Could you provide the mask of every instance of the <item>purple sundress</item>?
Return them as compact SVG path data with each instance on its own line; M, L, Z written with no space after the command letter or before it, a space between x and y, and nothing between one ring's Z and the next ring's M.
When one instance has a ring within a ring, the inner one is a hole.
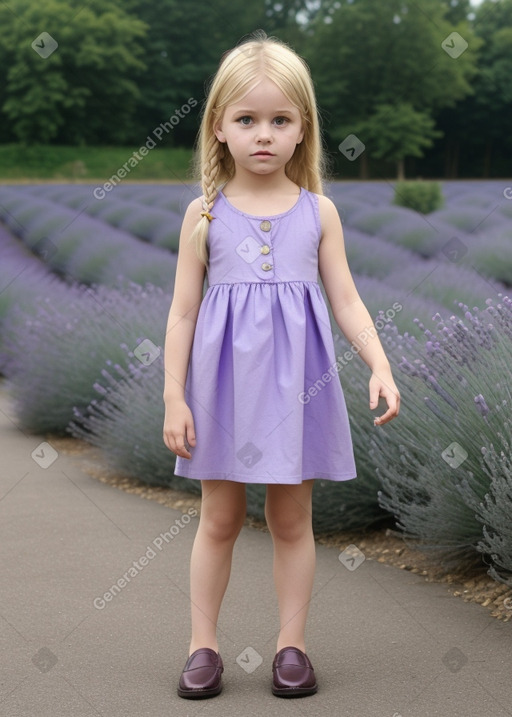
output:
M176 458L175 475L196 479L222 479L246 483L271 484L299 484L305 479L347 480L357 477L348 416L336 364L333 337L328 311L318 280L318 250L321 233L317 195L301 187L297 203L287 212L266 217L249 215L235 208L220 190L211 213L214 217L209 226L209 252L208 289L200 306L189 363L184 397L193 414L197 446L190 448L192 459Z

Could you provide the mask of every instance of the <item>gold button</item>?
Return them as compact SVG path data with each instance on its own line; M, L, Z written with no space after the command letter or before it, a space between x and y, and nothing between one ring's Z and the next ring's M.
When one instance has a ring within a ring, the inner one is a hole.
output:
M270 251L270 247L266 244L262 246L260 250L262 254L267 255Z
M268 263L264 263L262 264L262 268L264 271L268 271L272 269L272 265Z
M260 227L262 231L266 232L270 231L271 227L271 223L269 220L265 220L260 223Z

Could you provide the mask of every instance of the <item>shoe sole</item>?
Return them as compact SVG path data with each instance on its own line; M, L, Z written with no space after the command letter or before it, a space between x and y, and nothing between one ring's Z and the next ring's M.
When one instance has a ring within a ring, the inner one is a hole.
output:
M221 693L222 689L222 684L217 687L208 689L186 690L178 687L177 692L180 697L187 699L202 699L215 696Z
M275 696L284 697L299 697L311 695L316 693L318 689L318 685L316 683L313 687L297 688L281 688L272 686L272 692Z

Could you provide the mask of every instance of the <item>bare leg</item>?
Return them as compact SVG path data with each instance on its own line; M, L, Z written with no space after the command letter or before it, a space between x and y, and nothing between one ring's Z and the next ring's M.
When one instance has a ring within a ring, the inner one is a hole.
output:
M233 548L246 516L245 484L222 480L202 480L202 498L200 519L191 555L190 572L190 585L192 634L189 651L189 655L197 649L204 647L208 647L218 651L216 628L221 605L230 577Z
M316 561L316 552L312 524L312 500L313 480L308 480L298 485L267 485L265 512L267 522L274 544L274 562L273 571L279 606L280 628L277 644L277 651L287 646L295 646L305 652L305 629L309 605L312 593Z

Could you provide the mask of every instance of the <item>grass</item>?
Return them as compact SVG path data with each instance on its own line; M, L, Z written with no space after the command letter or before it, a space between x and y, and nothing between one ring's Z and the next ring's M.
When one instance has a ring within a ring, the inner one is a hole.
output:
M36 179L89 182L94 181L103 184L126 163L129 170L125 177L131 181L163 180L174 181L191 181L190 167L193 154L192 149L154 147L143 158L140 154L135 167L128 162L141 147L133 147L85 146L81 147L44 145L24 146L17 144L0 145L0 180L31 180Z

